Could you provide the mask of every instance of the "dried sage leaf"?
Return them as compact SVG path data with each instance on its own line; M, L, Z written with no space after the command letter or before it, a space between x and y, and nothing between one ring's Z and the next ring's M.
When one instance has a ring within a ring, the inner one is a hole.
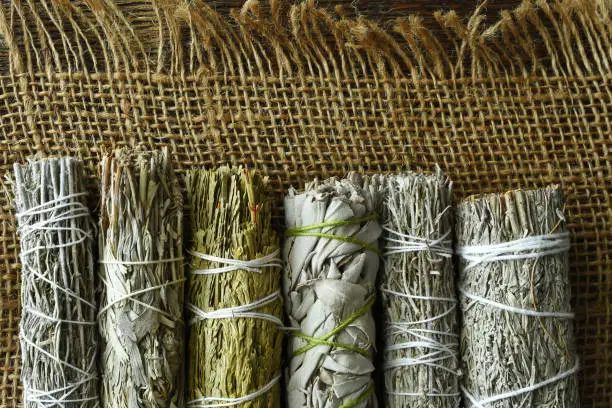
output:
M99 321L99 329L102 339L100 364L101 374L101 393L103 406L116 408L156 407L184 407L184 350L183 295L184 277L182 255L182 196L167 150L151 152L124 148L102 159L102 185L99 247L101 264L99 274L102 288Z
M288 318L292 328L288 345L289 365L286 372L287 403L289 408L306 407L327 408L376 406L373 380L374 364L375 326L371 310L375 294L375 286L379 265L378 239L382 231L378 221L381 199L382 180L378 177L371 178L352 173L347 179L329 179L321 183L309 183L301 194L291 189L285 199L285 208L287 231L283 251L285 270L283 287Z

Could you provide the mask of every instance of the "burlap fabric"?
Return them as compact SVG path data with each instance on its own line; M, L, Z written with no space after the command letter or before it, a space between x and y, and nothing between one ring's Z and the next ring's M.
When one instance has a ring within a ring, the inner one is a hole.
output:
M0 12L0 176L11 175L11 165L33 155L72 155L84 160L89 171L92 207L96 205L97 166L105 149L142 144L151 148L169 146L182 178L186 168L234 163L256 167L270 176L278 201L289 185L302 186L307 179L344 174L349 171L386 172L406 167L431 170L437 162L454 181L455 201L469 194L561 183L567 195L567 213L572 240L571 270L579 351L582 360L581 391L584 407L612 406L612 218L611 200L612 56L611 1L603 0L526 1L516 10L503 13L497 23L486 27L480 9L466 22L453 13L437 14L435 32L445 34L453 49L448 52L420 19L408 16L384 30L369 21L332 15L308 2L288 7L274 1L263 11L251 0L231 18L222 17L200 0L4 0ZM0 204L0 404L7 407L20 405L19 356L19 249L9 183L3 177Z

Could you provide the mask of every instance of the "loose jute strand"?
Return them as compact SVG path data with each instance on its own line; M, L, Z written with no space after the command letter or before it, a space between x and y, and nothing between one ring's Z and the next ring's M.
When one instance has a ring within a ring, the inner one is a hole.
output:
M22 350L23 403L25 407L99 407L97 366L97 354L96 305L94 299L94 271L92 257L93 225L89 210L84 201L87 194L84 190L82 167L78 161L68 158L29 161L25 166L15 165L15 185L18 227L21 241L22 283L22 317L19 333Z
M457 242L456 251L460 259L459 290L463 320L461 353L464 375L461 389L466 405L478 408L503 408L526 403L531 406L578 406L578 397L575 374L579 369L579 362L575 352L572 332L574 315L570 308L568 269L568 254L570 239L562 212L563 196L560 188L552 186L541 190L520 190L468 199L459 205L457 213Z
M437 175L408 172L387 177L386 184L387 198L384 204L384 266L381 276L380 290L385 324L383 347L383 367L385 379L385 404L392 408L400 407L423 408L427 407L454 408L459 404L460 391L458 386L459 370L459 338L457 318L457 300L454 286L451 209L450 204L451 182L438 171Z

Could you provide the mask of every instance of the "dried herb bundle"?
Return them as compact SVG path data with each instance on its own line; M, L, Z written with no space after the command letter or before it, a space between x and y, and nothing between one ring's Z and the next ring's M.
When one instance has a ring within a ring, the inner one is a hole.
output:
M291 189L285 200L286 224L288 228L283 253L286 267L283 287L290 324L294 329L288 344L289 362L286 375L288 404L289 408L304 407L363 407L376 405L372 375L374 368L372 356L375 342L375 326L371 311L375 293L375 285L379 264L378 240L382 230L377 220L381 199L382 181L377 177L371 179L354 174L343 180L329 179L320 184L315 182L308 185L302 194Z
M82 163L70 158L29 161L25 166L14 165L17 215L21 240L22 281L21 286L22 314L20 328L22 359L23 402L25 407L99 407L96 365L97 346L96 313L94 286L94 264L92 251L93 225L86 203L86 193L83 181Z
M452 259L452 213L450 209L451 182L441 174L431 175L406 173L400 175L388 176L385 181L387 196L384 206L384 266L380 281L383 313L385 318L383 359L384 363L386 406L420 408L431 407L450 408L459 406L460 399L458 375L459 326L457 320L457 306Z
M188 172L186 179L191 230L191 272L188 285L189 337L188 407L241 405L247 407L278 407L280 403L280 389L279 382L283 333L279 327L282 323L282 298L280 294L280 255L278 238L271 226L271 203L266 194L268 180L258 173L240 168L222 167L214 171L196 170Z
M103 285L99 317L99 328L102 339L101 362L102 402L105 407L182 407L184 403L183 363L184 351L183 294L184 277L182 257L182 197L166 150L151 152L123 149L103 159L102 166L102 196L100 228L100 280Z
M568 276L568 257L569 239L563 214L563 198L561 188L549 187L541 190L513 191L500 195L488 195L465 200L458 208L456 229L458 252L461 256L459 288L463 320L461 342L464 400L466 406L502 408L521 407L577 407L579 403L576 380L577 358L575 351Z

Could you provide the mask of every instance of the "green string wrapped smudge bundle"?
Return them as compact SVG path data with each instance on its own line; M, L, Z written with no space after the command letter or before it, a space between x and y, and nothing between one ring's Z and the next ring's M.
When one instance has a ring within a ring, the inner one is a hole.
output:
M167 150L151 152L124 148L103 159L99 249L101 266L99 273L102 290L99 317L99 330L103 341L100 358L102 401L104 407L113 408L125 407L180 408L184 405L184 339L185 327L183 322L184 284L182 249L182 197Z
M285 206L287 231L283 251L285 266L283 287L290 326L288 349L289 363L286 372L287 400L289 408L311 407L330 408L371 407L376 405L373 377L374 368L373 359L375 340L375 326L371 310L375 297L375 286L379 263L378 239L381 234L381 228L378 222L382 183L379 177L371 178L352 173L345 180L330 179L320 183L309 183L301 194L291 189L285 199Z
M222 167L216 170L189 170L186 179L190 225L190 272L188 284L189 361L188 380L188 407L240 406L258 408L280 406L280 370L283 333L282 328L282 297L279 290L281 264L278 238L271 225L271 202L267 195L267 180L258 173L240 168Z

